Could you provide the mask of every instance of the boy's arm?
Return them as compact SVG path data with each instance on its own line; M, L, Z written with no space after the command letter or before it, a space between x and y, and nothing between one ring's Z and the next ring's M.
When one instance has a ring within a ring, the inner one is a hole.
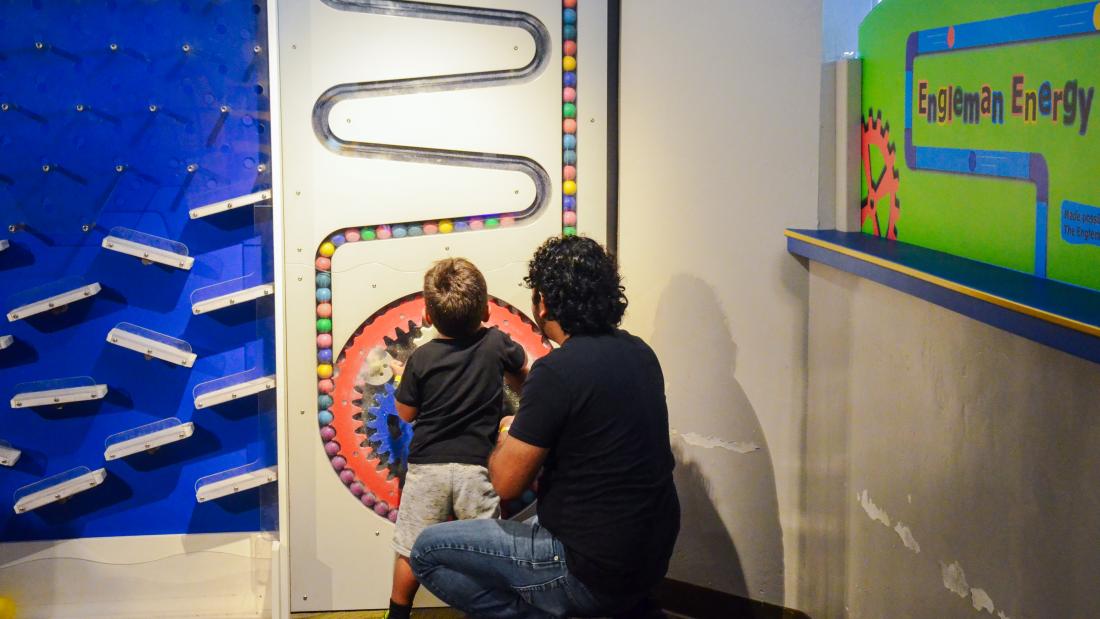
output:
M396 401L396 409L398 414L401 419L408 423L412 423L417 417L419 411L417 407L412 406Z
M510 500L518 497L530 487L549 451L545 448L536 447L509 435L508 429L514 417L509 416L502 419L497 445L490 457L489 466L490 479L497 494L503 500Z
M517 394L521 394L525 382L528 374L528 368L522 366L517 372L505 372L504 375L505 384Z

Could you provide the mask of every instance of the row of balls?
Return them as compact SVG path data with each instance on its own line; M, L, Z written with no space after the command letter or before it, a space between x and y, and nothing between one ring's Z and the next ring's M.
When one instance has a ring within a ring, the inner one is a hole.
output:
M577 0L563 0L563 93L562 97L563 135L563 165L562 178L563 200L562 207L563 235L572 236L577 234L576 196L577 192L577 106Z
M353 470L347 467L347 460L339 454L341 446L335 441L336 431L330 424L326 424L321 427L321 436L326 454L330 457L333 468L338 474L340 479L353 495L359 499L364 506L371 509L380 516L387 518L392 522L396 522L399 511L397 507L391 507L386 501L380 500L358 480ZM331 406L331 397L324 394L318 398L328 398L329 402L328 406ZM328 415L331 424L331 411Z

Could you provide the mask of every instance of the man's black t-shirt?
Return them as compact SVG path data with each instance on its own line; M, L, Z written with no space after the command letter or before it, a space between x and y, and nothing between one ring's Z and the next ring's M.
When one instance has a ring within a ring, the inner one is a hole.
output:
M532 445L549 449L538 490L538 521L564 544L569 570L590 588L607 593L644 592L657 584L666 572L679 527L680 510L672 475L674 464L670 443L663 374L654 352L640 339L620 330L606 335L569 337L561 347L534 363L523 391L520 409L510 428L510 436Z
M486 465L494 444L503 405L503 372L517 372L525 365L525 351L508 336L495 328L480 328L471 336L458 339L437 338L417 348L407 361L395 398L401 403L418 408L417 416L408 461L415 464L450 463Z

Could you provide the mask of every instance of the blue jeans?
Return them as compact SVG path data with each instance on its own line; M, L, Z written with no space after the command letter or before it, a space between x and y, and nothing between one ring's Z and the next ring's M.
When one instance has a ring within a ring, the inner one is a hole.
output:
M548 531L538 525L502 520L464 520L439 524L426 528L414 544L410 558L412 569L420 582L447 604L477 618L530 618L607 615L628 608L635 599L604 596L593 592L568 571L564 546Z

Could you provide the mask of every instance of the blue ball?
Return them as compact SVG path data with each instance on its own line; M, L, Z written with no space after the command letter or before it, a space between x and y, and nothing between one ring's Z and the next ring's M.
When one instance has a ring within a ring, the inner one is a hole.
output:
M458 232L469 231L469 224L465 221L458 221L454 223L454 231Z
M576 72L569 71L563 73L563 85L572 87L577 85L577 77Z
M338 247L345 243L347 238L342 234L336 234L331 237L330 241L334 246Z
M332 361L333 357L333 353L332 349L320 349L317 356L319 362L328 363Z
M563 153L563 162L568 165L574 165L577 161L577 154L575 150L564 150Z
M409 237L417 237L423 235L423 231L421 226L417 225L413 225L408 227L407 233Z
M316 291L316 298L318 302L326 302L330 301L332 297L332 293L330 288L318 288Z
M563 137L563 148L568 150L575 149L577 142L576 135L572 134L565 134Z
M577 29L576 25L572 24L566 24L563 28L563 39L571 39L575 40L577 36Z
M318 273L316 277L316 286L319 288L326 288L330 287L331 283L331 277L329 273Z
M563 209L572 211L575 210L577 205L576 198L575 196L563 196Z
M391 232L393 238L403 238L407 236L407 229L403 226L397 225L392 227Z
M323 394L318 396L318 404L319 408L323 410L329 408L333 405L334 401L331 395Z
M576 10L571 8L563 9L563 22L568 25L569 24L576 24L577 20L577 14ZM570 39L575 37L570 36L566 34L565 38ZM575 25L574 27L574 34L575 32Z
M326 410L319 411L318 417L319 425L324 426L329 425L334 419L333 415L330 411Z

